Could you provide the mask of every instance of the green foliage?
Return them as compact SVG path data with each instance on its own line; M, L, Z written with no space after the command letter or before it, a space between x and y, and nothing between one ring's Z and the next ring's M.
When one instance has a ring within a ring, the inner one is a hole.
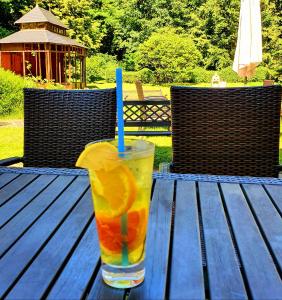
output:
M0 116L8 114L22 107L23 103L23 88L30 87L34 87L37 85L30 79L24 79L21 77L16 75L10 71L6 71L0 68Z
M144 80L169 82L174 75L174 81L182 78L186 81L192 76L191 80L198 81L201 74L193 71L195 65L210 71L224 70L232 65L235 50L239 20L240 0L149 0L145 1L137 0L50 0L0 0L0 37L18 29L14 22L25 12L33 7L37 3L45 9L49 9L69 27L68 35L86 45L88 49L89 56L98 53L108 54L117 58L122 64L126 71L134 71L145 68L154 73L143 74ZM282 74L281 66L282 48L281 28L282 24L282 0L261 0L262 31L263 37L263 63L260 65L269 69L268 76L276 80L281 80ZM170 55L181 44L180 40L186 33L191 47L196 47L200 54L196 54L190 66L185 67L179 60L187 58L180 53L175 63L162 61L162 66L153 66L155 62L148 64L143 63L139 53L146 51L143 47L152 44L152 37L158 36L162 45L165 39L170 47L166 51L159 49L161 53L156 53L158 57L162 55ZM170 34L166 37L167 28L173 28L177 34L176 45L172 45L168 42ZM168 69L169 75L161 74L154 69L163 67ZM234 77L231 72L225 71L229 74L223 74L229 78ZM163 29L163 36L159 33Z
M239 77L236 72L233 71L231 66L222 69L218 71L218 75L219 75L221 80L223 81L230 82L235 82L244 81L244 79Z
M154 81L160 83L158 82L166 83L173 82L185 69L189 69L196 66L198 61L201 59L201 54L196 47L192 39L187 34L178 34L175 29L169 28L164 28L152 34L150 38L142 44L140 46L137 52L137 62L140 69L146 68L152 71L154 75Z
M214 72L212 71L206 70L203 68L199 67L195 67L195 68L189 70L185 73L183 78L178 78L177 82L184 82L189 83L187 82L194 83L200 83L204 82L206 83L210 83Z
M0 27L0 39L5 37L11 34L12 34L13 31L10 30L1 26Z
M126 83L135 83L136 80L141 79L140 76L140 72L134 71L127 71L123 72L123 81Z
M86 65L87 82L91 83L100 80L106 80L106 82L114 82L115 80L115 70L118 65L116 60L115 57L105 54L97 54L87 58Z
M268 68L267 67L259 66L256 70L255 74L252 76L251 81L257 81L261 82L265 79L271 79L267 77L270 76L267 74L271 74L268 72L270 72Z

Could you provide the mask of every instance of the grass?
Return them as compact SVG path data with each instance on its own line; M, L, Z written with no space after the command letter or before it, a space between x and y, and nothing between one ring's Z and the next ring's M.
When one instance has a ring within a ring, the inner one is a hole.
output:
M0 159L13 156L23 156L23 128L17 127L8 127L0 126ZM153 142L156 146L154 168L158 169L159 164L162 162L169 162L172 160L171 137L141 137L144 139ZM162 95L170 95L169 86L144 85L143 87L145 91L148 90L162 90ZM23 119L23 112L17 111L11 115L3 117L0 117L0 122L11 119ZM115 83L109 83L100 82L87 86L90 88L108 88L115 87ZM124 91L135 91L135 84L124 83ZM280 147L280 164L282 164L282 128L281 126ZM240 83L231 83L227 86L236 86L240 85ZM247 85L261 85L261 83L250 83ZM210 86L210 84L199 84L196 86Z
M14 156L22 156L23 154L23 128L17 127L5 127L1 126L0 129L0 159L1 159Z

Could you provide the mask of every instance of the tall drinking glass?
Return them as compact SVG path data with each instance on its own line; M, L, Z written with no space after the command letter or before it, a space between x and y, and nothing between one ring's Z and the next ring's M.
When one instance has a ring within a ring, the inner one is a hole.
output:
M100 156L98 164L93 169L89 169L92 194L102 262L102 273L103 279L108 285L119 288L124 288L136 286L144 280L145 272L144 264L145 252L145 245L151 190L154 153L154 144L143 140L125 139L125 151L121 153L117 151L117 140L111 140L95 142L86 146L100 143L97 148Z

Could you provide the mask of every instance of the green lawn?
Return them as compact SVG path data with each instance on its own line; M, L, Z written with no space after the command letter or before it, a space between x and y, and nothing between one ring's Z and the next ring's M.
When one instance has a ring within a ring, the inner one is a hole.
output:
M15 156L23 156L23 128L17 127L6 127L0 126L0 159ZM159 163L164 162L171 162L171 139L168 137L149 137L144 139L152 142L156 145L155 168L157 170Z
M1 159L14 156L22 156L23 154L23 128L15 127L5 127L1 126L0 129L0 159Z
M0 159L13 156L23 156L23 128L17 127L8 127L0 126ZM153 142L156 146L155 164L154 165L155 169L158 169L159 164L162 162L170 162L172 158L171 143L171 137L143 137L143 139ZM144 90L162 90L163 95L169 95L169 86L162 86L144 85ZM23 114L19 111L10 116L2 117L0 118L0 122L10 119L23 119ZM101 88L107 88L114 87L116 83L95 83L97 84L88 87ZM124 83L124 91L135 91L135 85ZM282 129L281 127L280 150L280 164L282 164ZM201 84L197 86L209 86L209 84ZM227 86L238 86L238 84L232 84L232 83ZM258 85L261 83L250 83L250 85Z
M0 127L0 159L13 156L23 156L23 128L15 127ZM152 142L156 145L156 150L155 161L154 166L156 170L158 167L161 162L170 162L172 158L171 141L171 137L145 137L142 139L148 140ZM282 164L282 148L281 146L280 153L280 164ZM280 140L280 146L282 143L282 134Z

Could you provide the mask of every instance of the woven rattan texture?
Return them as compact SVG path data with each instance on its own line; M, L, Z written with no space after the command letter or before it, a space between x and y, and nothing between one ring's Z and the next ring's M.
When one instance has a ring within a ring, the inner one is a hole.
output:
M115 89L98 90L55 90L33 89L24 89L24 165L35 167L74 167L76 160L86 144L92 141L108 138L114 138L115 134L116 116L116 93Z
M281 86L263 87L221 88L205 88L171 87L172 113L172 132L173 158L172 171L176 173L197 173L206 174L278 177L277 166L279 162L279 132L281 97Z

